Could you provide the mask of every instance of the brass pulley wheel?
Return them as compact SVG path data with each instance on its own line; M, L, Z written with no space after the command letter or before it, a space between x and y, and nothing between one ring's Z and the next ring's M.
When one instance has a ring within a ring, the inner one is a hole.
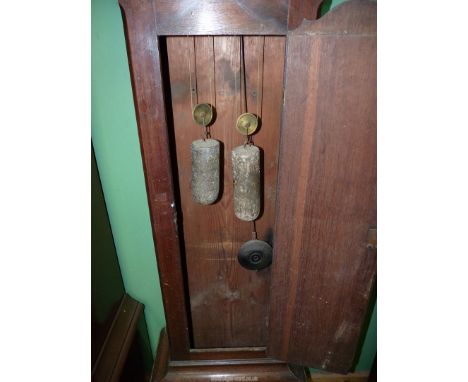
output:
M257 130L258 126L258 120L256 116L254 114L250 113L244 113L239 116L236 123L236 129L243 135L247 136L252 134Z
M202 104L197 104L193 109L192 115L194 122L202 126L208 126L211 122L213 117L213 113L212 106L207 103L200 103Z

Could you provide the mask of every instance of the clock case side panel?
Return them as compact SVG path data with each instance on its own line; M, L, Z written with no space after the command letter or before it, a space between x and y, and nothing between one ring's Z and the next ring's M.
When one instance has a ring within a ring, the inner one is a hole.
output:
M279 168L276 230L272 269L268 355L283 361L338 372L348 372L354 364L373 291L376 275L376 13L376 1L352 0L341 4L316 21L303 21L298 28L287 33L285 87Z

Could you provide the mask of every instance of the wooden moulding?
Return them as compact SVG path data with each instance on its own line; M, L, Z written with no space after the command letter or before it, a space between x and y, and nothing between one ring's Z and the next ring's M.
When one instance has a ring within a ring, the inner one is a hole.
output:
M98 356L92 370L92 380L95 382L111 382L120 380L120 376L124 367L130 347L134 339L140 317L143 311L143 305L126 294L125 294L122 299Z
M266 358L248 359L227 359L196 361L171 361L169 353L169 343L164 329L161 333L152 375L151 382L207 382L220 381L218 382L237 381L280 382L307 381L309 377L307 369L300 367L296 367L294 372L284 363ZM223 352L221 349L211 351L217 353L223 358Z

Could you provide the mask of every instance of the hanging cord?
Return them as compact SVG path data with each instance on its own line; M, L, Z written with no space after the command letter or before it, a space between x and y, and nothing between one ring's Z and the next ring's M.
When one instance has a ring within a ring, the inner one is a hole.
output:
M210 91L211 89L214 91L211 94L211 104L212 108L216 108L216 67L215 62L216 64L215 52L214 35L212 38L212 42L213 62L213 88L212 88L210 83Z
M247 98L247 93L246 74L245 67L244 36L241 36L240 57L241 62L240 65L240 76L241 76L240 80L241 84L240 95L240 103L241 113L247 113L248 109ZM250 141L248 132L245 136L244 147L251 142ZM244 102L242 102L242 97L244 98Z
M241 81L240 88L240 114L247 113L248 109L247 98L247 93L246 74L245 67L244 36L241 36L240 47L240 83ZM250 143L250 139L248 133L247 133L245 137L244 146ZM244 99L242 102L242 95Z
M199 103L198 94L197 72L196 47L195 41L195 37L192 38L193 44L193 48L194 66L194 77L195 87L196 101L197 105Z
M262 63L261 68L261 75L260 72L260 57L257 57L257 111L256 109L257 125L260 117L261 120L263 101L263 89L264 69L264 65L265 43L265 36L263 36L263 40L261 58ZM262 97L262 103L259 102L260 98L260 97L260 93ZM260 92L260 88L261 90L261 94Z
M192 82L192 78L191 63L190 55L189 54L188 58L189 80L190 82L190 93L191 109L193 113L194 108L193 99L193 93L195 89L193 87Z
M243 104L241 99L241 107L243 107L243 113L246 113L248 109L247 100L247 94L246 73L245 66L246 68L245 62L244 41L244 36L241 36L241 65L242 83L241 85L243 88L242 96L244 97L244 101Z
M239 115L248 112L247 91L246 72L245 67L245 60L244 39L241 35L240 46L240 90L239 95L240 99L239 104ZM257 56L257 79L256 102L256 113L257 127L262 113L262 103L260 103L260 91L263 99L263 81L264 59L265 38L263 37L262 49L261 54ZM246 134L244 144L244 146L253 144L253 135ZM235 83L235 90L237 93L236 81ZM262 65L259 64L261 60ZM243 95L244 100L241 99Z
M190 86L191 106L193 112L194 107L193 98L193 94L195 91L196 98L196 102L198 105L198 90L197 86L196 65L196 53L195 42L195 38L193 38L193 54L195 62L194 72L195 82L195 87L193 87L192 80L192 74L191 65L190 52L189 50L188 61L189 74Z
M193 113L194 109L193 96L193 92L195 92L197 105L198 105L198 88L196 70L196 49L195 38L193 38L193 54L195 62L194 72L195 82L195 87L193 87L192 80L191 60L189 54L188 60L189 76L190 86L191 108ZM205 140L211 138L211 133L206 123L204 117L202 125L203 126L202 133L202 138L205 142ZM213 97L212 80L210 77L210 89L211 101L210 108L213 116ZM213 41L213 50L214 48L214 39ZM214 49L213 52L214 55Z
M252 222L252 240L257 240L257 233L256 226L256 222L254 219Z
M210 107L212 118L213 120L214 116L213 108L215 108L216 102L216 85L215 58L214 39L214 35L212 38L212 45L213 67L213 72L212 70L213 77L210 76ZM205 134L207 138L211 138L211 130L210 126L205 126ZM207 52L208 54L211 52Z
M234 93L237 98L238 93L237 92L237 72L234 72L234 88L235 86ZM240 113L237 114L240 115ZM237 101L236 104L237 106Z
M238 96L239 97L239 101L237 104L239 108L237 115L240 116L242 113L242 67L243 57L242 53L243 45L243 37L242 35L239 39L239 72L239 92L237 92L237 72L235 72L234 77L235 87L235 91L236 97ZM244 147L245 145L247 143L244 143Z
M210 105L209 103L212 118L213 120L213 97L212 80L210 76L210 99L211 97ZM206 138L211 138L211 131L210 127L205 124L205 122L203 123L205 130L205 134Z
M262 49L261 54L261 60L260 59L260 55L257 56L257 80L256 103L256 115L255 113L256 118L257 126L259 126L259 119L262 113L262 103L260 103L260 93L263 102L263 81L264 59L264 53L265 41L265 37L263 37ZM254 144L252 134L249 137L249 143L250 145ZM259 62L262 61L262 66ZM260 70L261 67L261 72Z

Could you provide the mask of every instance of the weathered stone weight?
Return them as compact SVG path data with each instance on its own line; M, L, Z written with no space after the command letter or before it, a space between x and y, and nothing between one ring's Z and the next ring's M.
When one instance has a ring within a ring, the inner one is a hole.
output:
M191 146L192 154L192 177L191 181L192 197L195 202L206 205L214 203L218 197L219 191L219 185L220 181L219 177L220 169L220 143L216 140L212 139L200 140L193 141Z
M243 145L235 148L232 152L232 160L234 191L234 211L236 216L243 221L253 221L258 218L260 211L260 207L261 203L260 198L260 151L258 147L253 145Z

